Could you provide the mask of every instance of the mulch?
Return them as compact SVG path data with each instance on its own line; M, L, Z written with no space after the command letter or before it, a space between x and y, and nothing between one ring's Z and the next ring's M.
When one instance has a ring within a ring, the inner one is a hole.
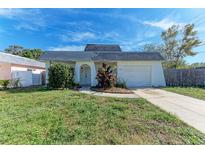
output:
M91 90L99 92L107 93L111 93L126 94L134 94L134 92L128 89L115 87L111 88L104 89L104 88L91 87Z

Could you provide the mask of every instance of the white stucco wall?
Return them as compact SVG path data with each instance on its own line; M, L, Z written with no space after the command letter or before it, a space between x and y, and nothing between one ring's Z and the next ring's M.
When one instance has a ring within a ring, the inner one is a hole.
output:
M75 81L76 83L80 83L80 69L81 65L88 64L86 65L90 66L91 72L91 86L95 86L97 84L96 77L96 72L97 74L96 69L94 62L92 61L77 61L75 65L75 69L74 73L75 77Z
M131 65L135 67L142 66L148 66L150 71L150 85L148 86L164 86L166 85L165 82L161 61L118 61L118 62L114 63L111 64L116 67L116 63L117 63L117 75L118 79L122 79L121 77L125 75L129 77L131 73L127 70L123 70L123 71L120 69L124 67L122 66L127 66ZM76 61L74 65L74 78L76 83L80 83L80 69L82 65L87 64L89 67L90 65L91 75L91 86L95 86L97 84L96 77L97 70L100 66L101 68L101 63L97 62L89 61ZM49 63L47 63L47 68L49 67ZM136 74L136 76L134 75L135 78L139 77ZM48 75L47 75L46 76L48 80ZM46 74L48 73L48 71L46 71Z
M166 86L166 84L165 80L162 66L161 62L153 62L152 67L152 86Z
M149 67L150 73L149 72L150 76L149 78L150 80L150 86L156 86L156 87L160 86L164 86L166 85L165 82L162 66L160 61L118 61L117 64L117 75L118 79L127 80L123 78L130 78L131 75L136 74L132 72L127 71L129 70L123 69L127 66L138 67ZM133 81L133 85L135 85L134 81ZM133 80L134 80L135 77L133 77ZM136 76L137 79L137 74Z
M32 68L24 66L15 65L11 65L11 73L12 79L16 79L19 78L21 83L21 86L26 87L26 86L37 85L41 85L42 83L42 72L46 71L43 69L36 68Z

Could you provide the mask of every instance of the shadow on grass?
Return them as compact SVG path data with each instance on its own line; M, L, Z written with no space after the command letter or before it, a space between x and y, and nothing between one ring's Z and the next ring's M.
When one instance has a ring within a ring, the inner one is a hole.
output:
M3 91L9 93L26 93L41 92L46 92L52 90L46 87L38 86L29 86L31 87L17 88L13 88L4 90L0 90L1 91Z
M65 89L60 88L58 89L53 89L43 86L28 86L30 87L15 88L5 89L7 90L0 89L0 93L2 91L8 93L27 93L42 92L46 92L56 90L60 90L58 91L63 90L67 90ZM68 90L77 91L79 90L73 89L66 89Z

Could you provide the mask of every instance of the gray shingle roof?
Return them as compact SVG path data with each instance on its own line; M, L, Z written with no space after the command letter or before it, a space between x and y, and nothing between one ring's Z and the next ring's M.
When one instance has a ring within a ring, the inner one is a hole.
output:
M84 50L84 51L95 52L104 52L102 53L107 52L121 52L121 49L119 45L102 44L87 44Z
M154 52L122 52L120 53L105 53L107 54L102 53L96 54L98 55L94 57L94 61L95 60L97 61L102 59L106 61L107 60L123 60L127 61L144 60L164 60L164 59L161 55L160 53Z
M2 52L0 52L0 62L7 63L22 65L25 65L31 67L36 67L45 69L45 63L41 62L31 59L19 56L6 53Z
M49 52L45 52L40 58L40 60L47 61L88 61L116 61L120 60L125 61L146 60L164 60L160 53L156 52L118 52L112 53L114 52L108 53L109 52L104 53L98 52L94 52L76 51L47 51Z
M40 56L40 60L49 61L70 61L83 60L88 61L92 60L91 58L93 54L93 53L86 52L88 53L81 51L47 51L49 52L45 52L44 54Z

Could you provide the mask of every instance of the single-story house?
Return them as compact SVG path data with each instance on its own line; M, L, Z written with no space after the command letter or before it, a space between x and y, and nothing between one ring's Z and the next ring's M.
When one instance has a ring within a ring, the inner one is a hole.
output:
M75 81L81 85L94 86L97 84L96 78L96 74L99 68L102 67L102 63L109 65L115 70L116 74L118 80L125 81L128 87L137 87L144 86L148 87L153 86L165 86L165 81L162 67L161 62L164 60L160 53L156 52L128 52L122 51L119 45L92 44L87 44L84 51L49 51L44 53L39 59L43 61L49 65L56 62L63 62L72 65L74 68Z
M21 57L19 56L6 53L0 52L0 80L14 80L19 79L20 81L21 86L26 87L26 86L37 85L41 85L44 81L45 83L45 63L37 61L32 59Z

